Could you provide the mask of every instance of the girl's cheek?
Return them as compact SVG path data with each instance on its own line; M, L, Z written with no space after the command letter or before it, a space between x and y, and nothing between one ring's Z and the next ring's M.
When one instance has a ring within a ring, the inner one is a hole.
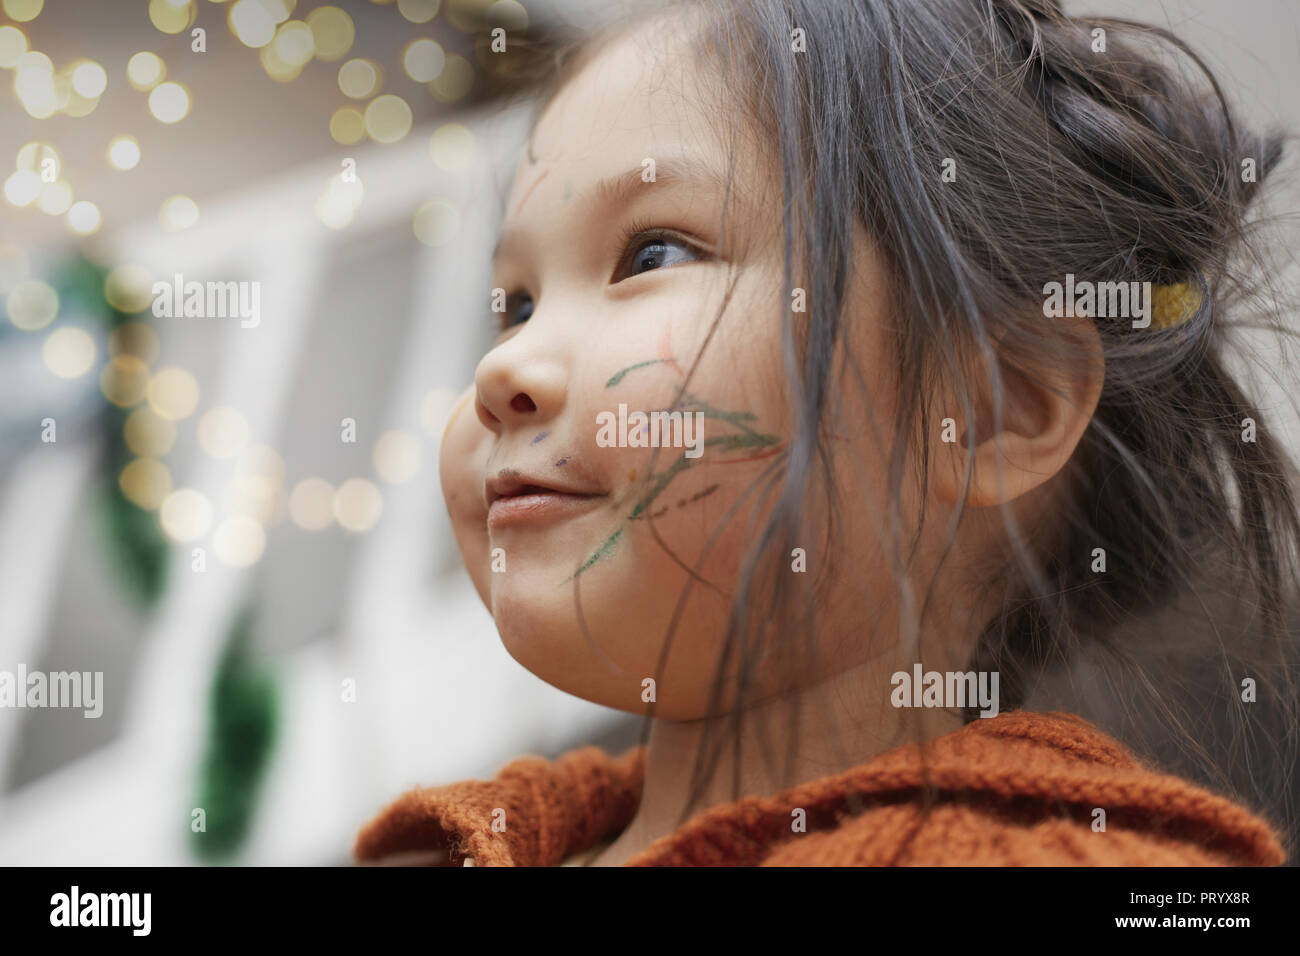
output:
M470 385L462 393L455 402L444 426L440 442L440 447L445 446L451 434L465 411L473 400L476 386Z
M439 454L439 476L454 534L465 565L482 599L487 603L488 540L486 530L486 505L483 498L483 478L492 438L491 434L478 420L472 409L474 390L472 385L463 394L451 413L444 432Z

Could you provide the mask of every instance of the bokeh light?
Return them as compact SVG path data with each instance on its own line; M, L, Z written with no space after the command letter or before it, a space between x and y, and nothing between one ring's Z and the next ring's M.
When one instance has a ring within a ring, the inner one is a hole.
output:
M288 20L296 8L297 0L257 0L268 12L275 24L281 24Z
M53 330L45 339L42 349L42 359L47 369L59 378L74 379L84 375L94 364L97 349L94 340L87 331L78 327L65 325Z
M148 405L162 418L172 421L179 421L193 413L199 401L199 386L193 375L183 368L173 366L161 369L151 377L147 390Z
M28 279L17 284L7 297L7 314L14 327L28 331L38 330L48 325L57 316L59 308L59 298L55 290L44 282L34 279Z
M223 489L222 503L227 512L233 514L244 514L255 519L264 526L270 526L280 518L284 501L281 486L267 476L247 474L237 474Z
M142 266L132 263L124 263L113 268L105 278L104 293L106 301L120 312L127 314L142 312L151 307L153 300L152 286L154 281L151 273Z
M162 226L169 231L180 231L191 227L196 224L199 218L199 208L193 199L182 195L176 195L165 200L160 208L159 219Z
M352 18L343 10L334 6L322 6L311 11L306 17L306 22L312 33L316 58L326 62L336 61L346 55L351 49L355 40L355 28Z
M36 18L42 11L44 0L4 0L0 6L8 17L18 22L27 22Z
M135 458L125 466L119 476L119 487L126 498L144 510L157 510L171 493L173 485L171 473L165 464L154 458Z
M429 437L437 441L441 440L452 410L458 397L455 392L448 388L438 387L429 391L421 402L420 409L421 424Z
M93 99L98 97L105 91L107 84L107 73L101 65L92 61L87 61L76 66L72 73L72 88L80 96Z
M140 92L147 92L151 90L164 80L166 75L165 63L154 53L146 51L135 53L127 62L127 75L129 84L136 90Z
M377 64L367 59L357 58L346 61L340 68L337 82L342 93L352 99L364 99L373 95L382 85L382 73Z
M156 86L149 94L149 110L154 117L165 124L172 124L180 121L190 112L191 102L188 91L178 83L167 81Z
M18 150L15 164L16 170L32 172L40 176L48 170L57 178L62 168L62 160L58 152L52 144L44 142L33 141L27 143Z
M14 69L38 69L44 72L53 73L54 69L53 62L47 54L39 51L30 50L18 57Z
M66 222L72 231L81 235L90 235L99 229L102 219L98 208L93 202L81 200L74 203L67 213Z
M83 97L74 91L68 98L66 103L59 106L64 116L81 117L91 114L101 101L98 97L92 98Z
M228 565L240 568L251 566L260 559L265 550L266 536L262 524L253 518L245 515L234 515L224 519L218 526L213 537L213 548L219 560Z
M383 497L378 487L371 481L361 478L352 478L342 483L335 494L333 504L334 517L344 529L354 532L363 532L370 529L378 521L383 509Z
M44 53L29 51L19 56L14 68L14 91L26 112L34 118L45 119L53 115L59 107L52 61Z
M274 42L262 47L259 51L259 60L264 70L271 79L277 82L286 83L293 81L301 75L303 68L303 63L290 63L282 58Z
M211 526L213 518L213 506L206 496L194 489L180 489L169 494L162 503L159 516L161 526L166 534L174 540L184 542L195 540L206 534Z
M286 465L282 456L273 448L266 444L247 446L239 455L235 463L236 473L262 476L272 480L277 486L283 482L286 474Z
M317 217L328 227L334 229L343 229L351 223L362 202L364 195L364 187L359 178L344 180L342 172L331 179L326 190L317 201L315 208Z
M447 123L440 127L432 134L430 142L430 154L435 164L441 169L447 171L458 171L469 165L473 158L474 150L474 136L467 127L459 123Z
M421 24L429 22L437 15L440 7L440 0L398 0L398 8L402 16L412 23Z
M40 176L30 170L21 169L16 171L5 180L4 187L5 199L13 205L21 208L29 205L39 197L42 187Z
M265 6L257 0L239 0L229 9L228 22L231 30L242 43L251 48L260 48L267 45L274 39L277 22Z
M60 216L67 212L73 202L73 194L70 186L65 180L59 180L53 183L46 183L41 191L37 204L41 211L49 215Z
M250 429L246 419L237 409L223 406L210 409L200 418L197 429L197 435L200 446L211 457L219 459L235 458L248 442Z
M136 406L145 399L149 377L149 367L143 360L133 355L120 354L114 356L104 365L100 375L100 388L106 399L113 405L124 408Z
M495 0L449 0L446 17L455 28L466 33L473 33L481 29L486 20L487 12Z
M330 120L330 133L335 142L345 145L353 145L365 139L366 133L364 117L361 111L353 107L341 107L335 111Z
M508 32L522 32L528 28L529 22L527 10L519 0L493 0L487 9L484 20L493 27L504 27Z
M110 356L128 355L139 359L146 364L151 364L157 359L159 352L159 340L156 332L147 322L137 321L130 321L117 326L109 336L108 351Z
M28 50L27 38L19 29L11 25L0 26L0 67L8 69L16 66L20 57Z
M334 520L333 508L335 491L331 484L320 478L306 478L295 486L289 498L289 511L292 521L303 530L312 531L320 531L330 526Z
M123 437L129 449L135 454L142 457L162 457L170 451L177 437L177 425L163 418L146 405L141 405L130 413L123 427Z
M440 246L452 240L460 229L460 215L455 206L444 200L431 200L422 204L417 210L413 219L413 230L419 241L430 246Z
M287 65L300 68L310 61L315 53L314 36L310 27L304 21L292 20L280 26L271 45L280 59Z
M172 35L180 33L188 28L196 16L196 8L193 0L180 0L176 3L171 0L150 0L148 11L150 21L161 32Z
M413 435L403 430L391 430L382 434L377 440L372 451L372 464L377 475L389 484L399 484L410 480L418 470L420 463L420 443Z
M463 99L472 89L474 82L474 69L468 60L457 54L448 55L443 68L438 75L428 86L431 93L438 101L450 104Z
M367 132L373 140L386 144L398 142L408 134L412 126L413 116L411 108L402 97L391 94L385 94L375 98L366 107L364 117Z
M139 163L141 156L141 151L138 141L130 135L123 134L115 137L110 141L107 151L107 157L111 166L117 170L124 171L134 169Z
M442 47L435 41L426 37L412 41L403 52L403 68L411 79L419 83L430 83L441 73L447 59Z
M281 519L286 503L286 497L283 492L284 463L282 458L268 445L246 447L236 459L234 475L223 491L223 506L229 514L242 514L254 518L265 527L270 527Z

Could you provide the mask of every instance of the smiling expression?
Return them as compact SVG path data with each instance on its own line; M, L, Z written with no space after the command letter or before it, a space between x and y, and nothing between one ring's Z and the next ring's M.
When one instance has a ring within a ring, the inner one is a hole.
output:
M565 85L543 113L517 169L494 262L493 286L505 293L498 340L481 361L446 430L441 457L442 483L465 564L511 655L534 674L571 693L622 710L643 711L643 680L656 677L656 713L666 717L697 717L705 707L740 566L770 499L763 494L788 445L791 417L785 390L781 320L783 249L776 175L750 150L727 150L716 121L715 93L699 83L690 48L666 24L639 29L606 46ZM598 419L620 407L703 415L703 453L689 458L682 447L604 447L598 440ZM670 631L672 652L659 664Z

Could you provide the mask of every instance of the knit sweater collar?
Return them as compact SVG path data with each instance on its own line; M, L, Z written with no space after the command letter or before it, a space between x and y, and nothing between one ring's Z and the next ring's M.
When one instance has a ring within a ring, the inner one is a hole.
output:
M845 772L810 781L770 796L745 798L705 810L628 861L628 865L779 865L927 863L1097 863L1110 865L1204 863L1276 865L1285 859L1275 831L1266 823L1232 802L1179 779L1146 768L1119 744L1077 716L1017 711L975 721L922 747L906 744ZM362 829L353 852L363 862L414 850L447 849L452 864L550 866L623 830L637 811L645 766L645 747L636 747L615 758L593 745L569 751L552 762L532 755L512 761L492 780L474 780L407 791ZM806 829L791 827L801 809Z

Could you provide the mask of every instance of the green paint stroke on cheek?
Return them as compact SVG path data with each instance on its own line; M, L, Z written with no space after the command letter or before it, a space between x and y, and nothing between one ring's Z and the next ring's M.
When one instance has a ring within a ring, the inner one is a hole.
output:
M675 478L683 471L701 462L704 458L690 459L684 457L675 461L670 468L657 477L649 493L638 502L630 515L630 519L637 519L664 493ZM753 433L746 435L732 434L712 437L704 440L703 444L725 452L745 449L770 447L779 443L779 439L775 436Z
M629 517L631 519L638 519L667 488L674 478L683 471L701 459L688 459L684 457L675 461L671 467L656 478L652 487L648 494L637 503Z
M675 409L691 412L700 411L713 420L733 426L740 431L704 438L704 445L722 453L754 449L774 449L782 443L778 436L759 432L748 426L758 418L753 412L723 410L683 390L681 400ZM703 458L687 458L684 454L665 471L655 478L646 494L640 498L628 516L628 520L639 520L681 473L704 460ZM625 523L611 534L564 583L568 583L615 551L625 528ZM606 389L618 385L629 372L665 361L664 359L651 359L627 367L616 373L606 384ZM726 463L729 459L721 458L718 463ZM736 461L754 460L750 458Z
M620 526L576 571L562 583L568 583L591 567L604 557L612 553L616 548L624 529Z
M619 371L607 381L605 387L610 388L618 385L628 373L635 370L662 362L662 359L651 359L630 366Z

